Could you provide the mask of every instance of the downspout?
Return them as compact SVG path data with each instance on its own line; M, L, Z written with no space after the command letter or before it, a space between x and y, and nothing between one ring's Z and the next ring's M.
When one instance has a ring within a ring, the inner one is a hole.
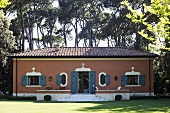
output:
M18 80L18 61L16 57L16 97L17 97L18 89L18 83L17 82L18 82L17 78Z
M150 63L150 57L149 59L149 96L151 96L151 76Z

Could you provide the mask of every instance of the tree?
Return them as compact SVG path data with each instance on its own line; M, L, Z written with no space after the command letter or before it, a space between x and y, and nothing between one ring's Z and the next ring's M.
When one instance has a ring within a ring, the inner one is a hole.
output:
M7 83L12 79L9 80L10 76L8 75L7 74L9 70L7 69L9 69L7 63L7 55L11 52L12 52L15 47L15 39L12 32L9 29L10 23L9 19L5 16L4 15L2 10L0 10L0 91L5 92L9 91L9 90L11 87L11 83ZM0 2L0 6L1 8L4 7L10 3L6 0L1 0ZM10 71L11 73L11 70Z
M4 8L8 5L11 3L7 1L9 0L0 0L0 8Z
M126 16L129 18L135 23L142 23L145 27L146 25L146 29L143 29L138 33L142 36L147 39L151 41L150 47L153 47L157 49L169 49L170 51L170 48L167 48L165 43L165 39L168 39L169 41L168 43L170 43L170 2L169 0L151 0L151 4L148 5L144 4L144 11L147 13L140 12L133 9L130 3L126 0L123 2L122 3L126 5L130 11L130 13ZM148 21L148 17L149 18L153 15L157 17L157 21ZM150 36L149 37L148 32L150 32L155 35Z

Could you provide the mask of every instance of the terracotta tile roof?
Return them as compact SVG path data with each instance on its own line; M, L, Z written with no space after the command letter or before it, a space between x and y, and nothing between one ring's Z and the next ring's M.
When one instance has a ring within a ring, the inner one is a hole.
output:
M119 47L86 47L60 47L59 51L58 49L57 51L56 48L48 48L38 49L31 51L27 51L19 53L12 54L11 57L156 57L157 55L152 53L141 51L134 50L130 49L127 49Z

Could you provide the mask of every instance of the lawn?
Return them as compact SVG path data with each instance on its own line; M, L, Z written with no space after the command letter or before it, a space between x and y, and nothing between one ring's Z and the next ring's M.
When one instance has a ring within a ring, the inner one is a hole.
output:
M27 101L0 101L0 113L121 113L119 112L124 113L170 113L170 99L160 99L156 100L152 99L148 100L139 100L121 101L101 102L80 103L65 103L51 102L47 102Z

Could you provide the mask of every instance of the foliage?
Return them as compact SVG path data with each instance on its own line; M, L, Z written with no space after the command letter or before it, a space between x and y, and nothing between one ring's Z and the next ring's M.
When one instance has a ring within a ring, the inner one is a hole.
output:
M132 23L126 16L129 12L125 7L121 4L122 0L115 0L117 1L109 0L88 0L84 1L76 0L58 0L58 4L59 6L52 5L57 2L57 1L53 0L33 0L29 1L23 0L11 0L11 5L4 9L7 14L15 14L16 12L16 17L12 21L11 29L16 37L17 46L19 51L24 51L28 49L33 50L35 45L38 48L46 47L48 46L53 47L57 43L62 43L63 47L68 45L68 41L74 39L75 47L82 46L91 47L97 47L104 41L108 43L105 46L111 47L116 46L121 46L129 48L142 49L148 48L147 47L148 42L137 33L142 28L137 24ZM145 0L141 0L139 1L130 1L137 10L147 1ZM25 46L26 42L30 46L27 48ZM84 43L80 46L80 42Z
M8 73L12 73L11 72L10 68L7 67L10 67L9 59L7 59L7 55L12 52L15 48L15 37L14 37L12 32L9 29L10 23L9 19L7 19L6 15L5 17L2 11L1 9L0 14L0 70L1 68L0 73L0 91L4 92L2 93L6 93L8 92L9 94L9 90L11 86L12 85L10 81L12 80L10 74Z
M130 100L140 100L144 99L142 100L151 99L158 99L162 97L156 96L149 96L137 95L133 95L135 96L130 96Z
M158 49L170 49L168 48L167 48L164 42L164 39L168 39L169 41L168 43L170 43L170 3L168 0L151 0L151 4L148 5L144 4L144 11L147 13L145 13L138 11L134 10L130 4L127 0L126 0L122 3L125 4L127 6L131 13L130 13L126 16L131 19L134 23L141 23L146 26L146 29L142 29L139 33L141 35L145 38L149 40L150 40L151 43L150 46L155 48ZM148 23L148 18L153 15L156 16L158 21L154 21L150 22L150 20ZM154 34L154 36L150 36L149 37L148 32L150 32Z
M0 93L0 99L6 99L8 97L5 95Z
M160 56L159 57L155 59L154 64L154 82L155 80L154 84L155 88L154 91L155 89L155 94L160 95L165 95L166 93L170 93L170 83L166 81L169 81L170 79L170 74L169 76L170 70L169 71L170 63L170 52L168 51L165 52L164 50L164 52L162 51Z
M9 96L8 95L7 100L36 100L36 97L34 96L19 96L17 97L13 96Z
M9 0L0 0L0 8L4 8L8 5L11 3L7 1Z

